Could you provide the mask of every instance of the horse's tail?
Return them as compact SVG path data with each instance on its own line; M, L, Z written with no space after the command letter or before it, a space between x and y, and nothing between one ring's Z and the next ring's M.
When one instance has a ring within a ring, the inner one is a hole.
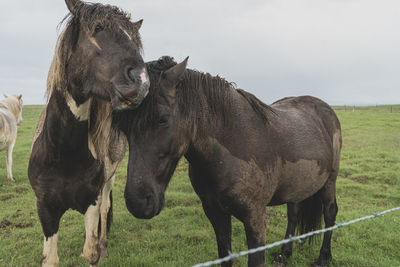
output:
M298 222L298 233L301 234L307 233L321 228L321 223L323 211L323 205L321 197L321 193L319 190L317 193L310 197L304 200L299 203ZM309 237L310 243L316 235Z
M110 206L109 210L107 214L107 222L106 226L107 234L110 230L113 218L113 204L112 189L110 192L109 198L110 196ZM101 216L99 217L98 228L98 234L100 237L101 229Z

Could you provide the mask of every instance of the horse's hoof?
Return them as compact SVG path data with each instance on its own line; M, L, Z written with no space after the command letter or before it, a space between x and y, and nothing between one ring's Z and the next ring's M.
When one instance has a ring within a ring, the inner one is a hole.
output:
M274 259L273 267L283 267L287 265L288 258L283 254L281 253L277 255L276 255Z
M100 256L101 258L105 258L108 257L107 246L108 243L107 240L100 240Z
M310 263L310 267L321 267L328 266L328 265L327 261L320 262L318 261L314 261L316 262Z
M8 177L8 181L11 182L15 182L15 181L12 177Z
M107 258L108 257L108 253L106 248L102 248L104 249L101 249L100 256L102 258Z

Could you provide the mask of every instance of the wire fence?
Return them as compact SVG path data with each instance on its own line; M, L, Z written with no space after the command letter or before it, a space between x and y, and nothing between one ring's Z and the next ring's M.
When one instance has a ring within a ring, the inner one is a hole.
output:
M331 227L314 231L298 236L290 237L290 238L275 242L267 245L233 254L230 253L229 255L223 258L194 265L193 267L201 267L210 266L223 263L234 259L243 256L256 253L262 251L278 246L288 243L297 241L302 242L303 239L316 235L330 231L365 220L375 218L394 211L400 210L400 207L397 207L377 213L374 213L371 215L355 219L345 222L337 224Z
M384 105L366 106L346 105L339 106L335 105L336 106L332 106L335 111L344 112L369 112L388 113L400 113L400 105Z

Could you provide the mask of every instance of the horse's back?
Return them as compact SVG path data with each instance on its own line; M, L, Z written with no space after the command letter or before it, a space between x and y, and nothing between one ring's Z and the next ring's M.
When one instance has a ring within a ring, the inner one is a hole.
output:
M340 134L341 130L340 123L333 109L325 102L317 98L310 96L300 96L298 97L290 97L284 98L275 102L271 105L278 115L278 118L285 118L291 120L292 126L300 126L305 124L312 127L325 130L333 140L335 134Z

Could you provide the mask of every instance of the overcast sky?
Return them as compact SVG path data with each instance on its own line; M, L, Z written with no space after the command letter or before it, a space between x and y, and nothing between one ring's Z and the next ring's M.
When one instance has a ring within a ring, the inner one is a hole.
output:
M190 55L189 67L223 77L257 96L267 104L286 96L307 95L316 96L333 105L367 105L400 103L400 0L394 0L195 0L103 0L99 2L116 5L131 13L133 20L145 19L141 30L144 48L144 60L149 61L168 54L179 61ZM58 33L57 26L68 12L64 0L20 1L1 1L0 17L0 93L23 93L24 104L43 104L47 74L53 54Z

